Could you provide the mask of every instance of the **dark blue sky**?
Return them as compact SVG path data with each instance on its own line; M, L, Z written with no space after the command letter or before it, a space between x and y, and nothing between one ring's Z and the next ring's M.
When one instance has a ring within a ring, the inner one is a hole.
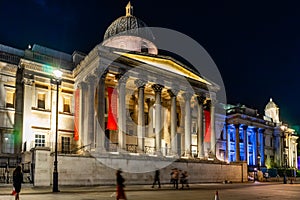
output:
M299 90L300 60L300 16L299 12L300 4L296 1L279 1L263 0L259 1L227 0L218 1L210 0L197 1L193 0L178 1L164 0L131 0L134 10L134 15L140 18L150 26L168 28L181 32L193 38L206 49L220 70L226 88L228 103L234 104L239 103L258 109L261 114L270 97L280 106L281 120L292 124L300 124ZM114 20L125 13L125 7L128 1L122 0L87 0L83 1L75 0L0 0L0 14L1 20L0 43L25 50L28 44L38 44L69 53L77 50L87 53L94 47L102 41L105 30Z

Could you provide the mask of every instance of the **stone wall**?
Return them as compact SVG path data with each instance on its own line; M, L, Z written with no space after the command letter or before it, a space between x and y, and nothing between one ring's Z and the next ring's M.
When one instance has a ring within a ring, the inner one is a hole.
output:
M111 185L115 184L115 172L119 167L116 165L115 169L110 168L98 161L100 160L90 156L58 155L58 162L59 185L78 185L82 186L91 185ZM188 171L189 175L189 183L211 183L222 182L226 180L233 182L238 182L247 181L247 165L244 163L227 164L219 162L190 160L178 160L165 167L160 169L162 183L169 183L171 170L175 168L181 169L183 171ZM151 172L139 173L130 173L124 172L123 174L127 184L152 184L154 172L150 171ZM35 186L39 186L40 180L38 179L43 179L42 183L45 185L45 180L49 180L49 186L52 182L52 178L53 162L47 162L49 165L50 172L49 177L42 177L48 175L44 173L43 176L35 176ZM129 161L123 158L121 158L116 162L115 158L106 158L106 163L107 159L111 159L111 163L116 163L120 162L127 163L137 161ZM35 160L35 166L42 166L45 170L45 163L41 164L38 164L39 160ZM49 159L53 161L53 157L49 155ZM147 166L139 166L143 168Z

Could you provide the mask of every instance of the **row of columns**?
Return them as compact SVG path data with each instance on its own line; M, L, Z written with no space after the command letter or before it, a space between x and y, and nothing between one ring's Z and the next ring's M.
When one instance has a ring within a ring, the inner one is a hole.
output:
M235 130L235 161L238 161L237 162L241 161L240 156L240 127L243 129L243 140L244 146L243 144L244 150L243 148L244 154L244 160L242 161L247 161L245 162L249 163L249 149L248 145L249 141L248 140L248 131L247 133L248 126L239 124L234 124ZM263 166L264 164L264 135L264 131L263 129L253 128L255 141L254 144L253 149L254 165L258 165ZM231 141L230 140L230 136L228 132L228 124L225 124L226 144L226 156L225 158L228 162L230 159L230 145Z
M96 110L98 123L95 123L95 111L94 107L95 103L95 81L97 78L91 75L87 77L85 82L81 82L78 86L81 88L80 103L81 114L80 135L83 144L92 144L93 147L104 148L105 134L104 135L105 125L105 81L106 73L104 73L97 84L97 98L98 106ZM129 77L121 74L116 76L118 80L118 87L117 87L119 96L118 101L118 140L119 148L124 149L126 148L126 83ZM145 140L144 142L145 134L144 98L144 90L147 82L137 78L134 82L138 89L138 121L137 128L138 148L144 152ZM162 123L161 96L163 85L155 84L151 86L155 93L155 145L156 153L161 154ZM191 99L193 95L188 93L184 93L183 97L185 101L185 128L184 132L185 136L184 149L185 156L191 155ZM168 92L171 97L171 125L171 152L173 155L177 154L177 122L176 101L179 90L175 89L169 89ZM198 125L197 145L198 151L198 157L203 158L204 156L204 150L203 141L205 129L203 123L204 119L203 108L205 97L201 96L197 97L198 107L197 121ZM214 102L211 105L211 151L215 156L215 148L216 140L214 122ZM101 127L97 127L98 124Z

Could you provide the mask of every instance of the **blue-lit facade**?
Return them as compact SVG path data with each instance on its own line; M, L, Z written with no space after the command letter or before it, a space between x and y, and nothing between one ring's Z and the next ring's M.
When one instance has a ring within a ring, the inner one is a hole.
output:
M297 141L298 137L293 129L287 127L287 125L280 122L278 116L272 116L272 114L279 115L277 105L270 100L269 104L266 106L265 115L258 114L257 110L249 108L243 105L227 105L226 114L227 112L225 123L218 142L218 146L219 150L217 156L221 160L228 162L247 162L250 171L254 169L277 167L283 167L298 168L297 151Z

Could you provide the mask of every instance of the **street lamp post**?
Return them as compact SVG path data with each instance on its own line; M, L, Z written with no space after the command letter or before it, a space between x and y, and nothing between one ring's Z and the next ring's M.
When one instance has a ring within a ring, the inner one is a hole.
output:
M55 70L53 73L55 78L56 86L56 120L55 137L55 155L54 162L53 179L53 192L59 192L58 185L58 170L57 166L58 164L57 157L58 151L57 153L58 137L58 112L59 94L59 86L61 82L62 72L59 70Z

